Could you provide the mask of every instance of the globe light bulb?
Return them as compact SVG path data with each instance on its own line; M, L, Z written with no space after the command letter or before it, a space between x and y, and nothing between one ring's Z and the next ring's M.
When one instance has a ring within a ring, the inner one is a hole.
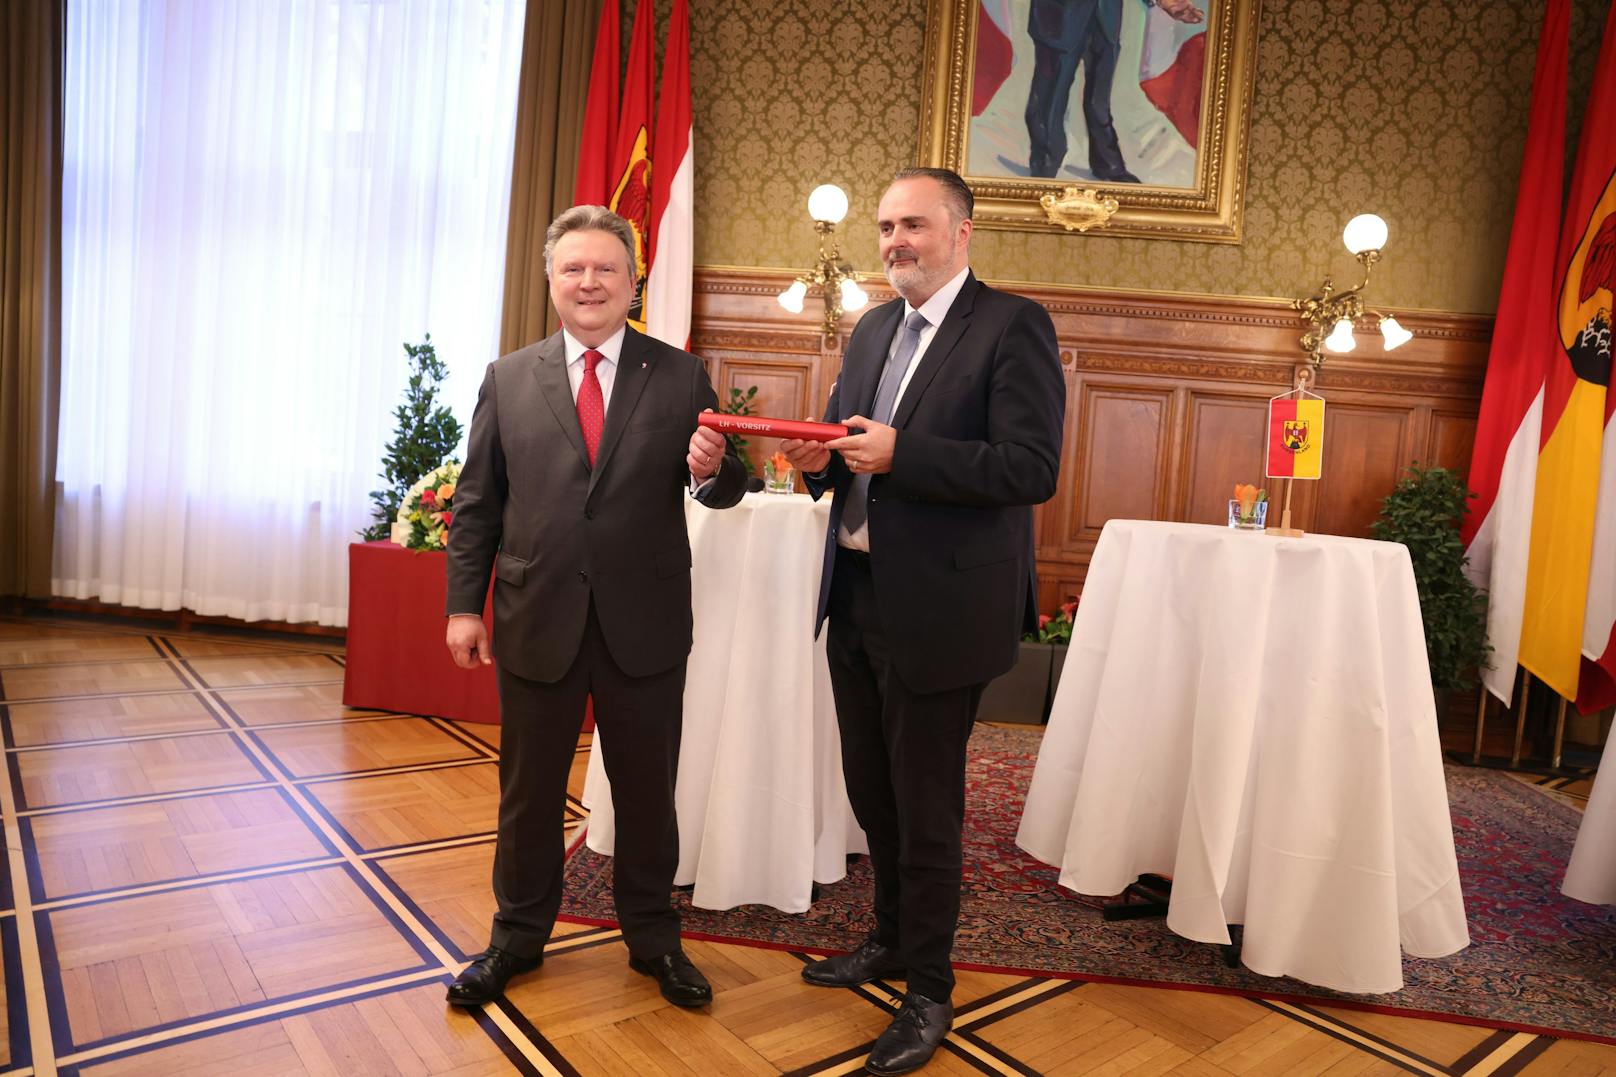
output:
M1356 344L1353 323L1350 319L1342 318L1336 322L1334 328L1324 342L1325 347L1334 352L1341 353L1349 352L1354 349Z
M867 306L869 295L852 278L844 278L841 284L840 291L842 308L846 312L855 312Z
M784 291L777 296L777 300L783 308L792 313L802 313L807 287L801 280L796 280Z
M833 184L824 184L815 188L811 193L808 200L808 211L814 220L833 225L839 223L845 218L849 204L847 195L841 188Z
M1350 253L1357 255L1364 251L1383 249L1388 237L1388 229L1384 220L1375 214L1360 214L1349 221L1343 232L1343 240Z
M1412 332L1401 326L1394 317L1387 316L1380 320L1380 330L1383 337L1384 350L1391 351L1411 340L1413 336Z

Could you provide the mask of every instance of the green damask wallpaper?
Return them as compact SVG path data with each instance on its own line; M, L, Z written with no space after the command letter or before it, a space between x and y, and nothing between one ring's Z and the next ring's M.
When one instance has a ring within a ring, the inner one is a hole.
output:
M978 230L972 259L980 275L997 280L1226 295L1289 296L1314 288L1327 270L1348 279L1357 269L1339 243L1340 227L1355 213L1372 209L1387 219L1392 234L1370 298L1380 306L1488 313L1495 308L1524 134L1542 0L1480 0L1462 5L1419 0L1265 0L1260 24L1258 76L1252 110L1244 242L1239 246ZM860 269L875 270L874 206L891 170L913 160L917 138L926 0L691 0L693 102L696 118L696 259L699 264L802 268L814 248L805 195L818 182L837 181L852 197L844 251ZM1570 133L1574 139L1591 77L1606 0L1574 0ZM659 0L659 27L665 27L670 0ZM624 3L625 39L633 3Z

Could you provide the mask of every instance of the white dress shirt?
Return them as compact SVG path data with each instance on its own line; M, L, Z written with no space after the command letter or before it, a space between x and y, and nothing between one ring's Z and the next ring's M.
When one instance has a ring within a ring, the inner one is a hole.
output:
M602 394L603 414L609 407L619 357L626 334L626 325L595 349L604 357L595 367ZM569 331L562 329L569 384L575 405L586 367L584 352L591 349L571 335Z
M887 361L892 360L902 336L902 327L910 314L918 310L928 324L920 332L915 353L903 377L894 401L894 416L911 381L940 325L964 284L969 271L968 265L917 309L906 302L898 324L900 330L894 333L887 352ZM850 532L845 525L839 526L837 542L842 546L868 553L869 547L868 517L856 532Z

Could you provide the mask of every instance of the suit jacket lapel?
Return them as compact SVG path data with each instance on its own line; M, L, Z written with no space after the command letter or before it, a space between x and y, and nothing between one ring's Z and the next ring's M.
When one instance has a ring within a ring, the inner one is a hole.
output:
M567 373L565 349L562 334L558 332L541 344L538 360L532 367L542 395L553 414L562 432L577 453L581 462L588 467L588 458Z
M598 482L649 380L652 350L646 337L629 327L626 332L619 356L610 399L607 404L607 414L590 486L591 491Z
M974 274L970 274L927 347L919 365L899 401L892 423L893 427L902 428L907 424L927 386L934 379L968 326L974 303L975 294L979 286Z

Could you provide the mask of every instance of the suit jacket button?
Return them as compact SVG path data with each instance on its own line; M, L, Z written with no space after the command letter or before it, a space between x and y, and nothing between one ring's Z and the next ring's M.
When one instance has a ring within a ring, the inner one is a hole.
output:
M592 510L587 510L583 513L586 520L591 520L594 518L594 514Z
M584 571L580 571L578 575L580 582L588 583L588 573Z

